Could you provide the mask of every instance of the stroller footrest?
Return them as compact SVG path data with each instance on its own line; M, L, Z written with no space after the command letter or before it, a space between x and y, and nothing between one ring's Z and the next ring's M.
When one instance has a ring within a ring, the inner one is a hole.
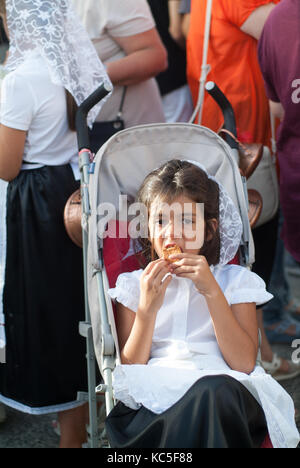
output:
M79 331L80 335L86 338L89 336L89 332L93 331L92 330L92 326L91 323L87 322L80 322L79 325Z
M89 402L89 393L85 392L78 392L77 395L77 401L84 402ZM101 402L103 403L103 395L98 395L94 394L96 395L92 397L93 402L94 401ZM96 391L98 391L97 388Z
M100 384L100 385L96 387L96 392L101 394L102 392L102 394L106 392L108 388L108 386L104 384ZM99 395L100 397L102 396L100 395Z

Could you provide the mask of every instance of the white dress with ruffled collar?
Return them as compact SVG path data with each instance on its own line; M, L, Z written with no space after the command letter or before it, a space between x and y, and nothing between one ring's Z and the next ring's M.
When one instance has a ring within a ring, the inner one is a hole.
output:
M113 374L113 384L115 397L130 408L137 410L142 406L157 414L162 413L179 401L195 382L204 376L224 374L231 376L244 385L262 406L266 417L270 437L274 447L296 447L300 441L294 418L295 412L293 400L288 394L271 376L266 374L262 367L257 366L250 375L232 370L225 362L218 346L209 310L205 298L198 291L191 280L174 277L168 288L163 305L157 314L150 359L147 365L117 365ZM264 281L258 276L245 268L234 265L210 267L229 304L250 303L261 305L269 301L273 297L266 290ZM108 291L110 297L137 313L139 301L140 279L143 270L119 275L115 288Z

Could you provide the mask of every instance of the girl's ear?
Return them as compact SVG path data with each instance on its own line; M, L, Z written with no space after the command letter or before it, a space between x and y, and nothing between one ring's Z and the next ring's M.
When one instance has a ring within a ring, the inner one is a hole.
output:
M206 237L206 241L211 241L218 227L218 223L217 219L213 218L207 221Z

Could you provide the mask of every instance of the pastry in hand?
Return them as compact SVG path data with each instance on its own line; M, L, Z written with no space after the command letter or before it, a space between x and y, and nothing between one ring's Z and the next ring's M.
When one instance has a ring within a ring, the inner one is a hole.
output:
M163 249L163 258L168 261L173 263L176 262L176 259L169 259L170 256L174 254L177 254L182 253L182 249L178 246L175 244L171 244L173 245L169 245L164 248Z

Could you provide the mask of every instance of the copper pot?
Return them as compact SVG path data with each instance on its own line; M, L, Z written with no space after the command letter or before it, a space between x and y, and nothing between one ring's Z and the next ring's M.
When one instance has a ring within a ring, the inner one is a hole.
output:
M254 228L261 214L263 206L263 200L260 194L256 190L252 189L248 189L249 208L248 212L248 216L251 228L252 229Z
M65 206L64 213L64 222L66 230L68 234L71 239L78 247L82 247L82 230L81 221L82 215L81 196L80 189L78 189L70 196Z

